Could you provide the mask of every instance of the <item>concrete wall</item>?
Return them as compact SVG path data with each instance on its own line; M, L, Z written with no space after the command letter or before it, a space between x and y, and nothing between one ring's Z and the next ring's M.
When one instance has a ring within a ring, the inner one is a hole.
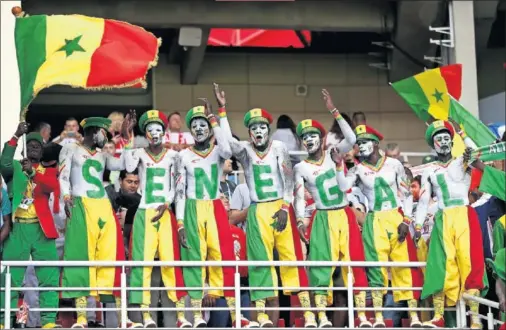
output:
M506 48L499 48L497 49L488 49L481 51L477 59L478 77L478 86L479 98L482 99L506 91L506 71L504 68L504 64L506 61Z
M363 55L290 55L278 54L272 55L248 54L206 54L198 85L189 86L180 85L179 66L166 64L165 58L161 58L155 72L155 104L158 109L168 112L177 111L184 113L192 106L198 103L197 97L208 97L214 101L211 82L216 81L226 91L228 103L228 112L233 132L243 138L247 137L246 129L241 125L244 114L249 108L262 107L269 111L276 117L282 114L288 114L297 122L306 118L320 120L325 126L330 128L332 122L321 96L321 89L326 88L331 92L336 105L341 111L350 114L356 111L365 111L369 123L385 135L385 143L398 142L404 151L429 151L423 139L425 126L412 112L388 84L385 72L370 68L368 64L370 57ZM295 96L298 83L308 85L308 94L304 97Z

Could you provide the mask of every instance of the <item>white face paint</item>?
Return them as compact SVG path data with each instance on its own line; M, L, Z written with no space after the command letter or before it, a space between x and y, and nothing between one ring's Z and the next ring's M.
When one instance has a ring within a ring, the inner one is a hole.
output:
M452 140L451 136L448 132L442 131L444 132L437 133L433 138L434 148L436 152L436 153L445 155L451 153L452 145Z
M108 141L106 132L104 129L100 129L97 133L94 134L93 139L98 148L103 148L107 142Z
M320 148L321 144L321 139L319 133L310 132L309 133L305 133L302 137L302 141L309 154L313 154L317 152Z
M207 120L203 118L196 118L191 121L190 127L191 133L194 139L197 143L201 143L207 140L210 136L210 129L209 124Z
M249 126L249 132L250 138L253 143L256 147L260 147L264 146L268 143L269 139L269 125L265 123L255 123Z
M155 145L159 145L163 142L164 130L163 126L160 123L154 122L150 123L146 126L146 137L150 143L151 144Z
M363 157L367 157L371 155L374 150L374 142L371 140L360 140L356 142L359 148L359 155Z

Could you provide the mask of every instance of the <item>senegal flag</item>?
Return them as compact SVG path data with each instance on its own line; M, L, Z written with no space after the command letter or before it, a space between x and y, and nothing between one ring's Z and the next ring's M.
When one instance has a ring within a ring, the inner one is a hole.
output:
M140 27L119 21L75 15L37 15L16 18L15 35L15 41L20 78L21 96L21 108L24 112L32 100L42 89L55 85L65 85L89 89L121 88L146 85L145 78L148 70L157 64L158 50L162 40L156 38L153 34Z

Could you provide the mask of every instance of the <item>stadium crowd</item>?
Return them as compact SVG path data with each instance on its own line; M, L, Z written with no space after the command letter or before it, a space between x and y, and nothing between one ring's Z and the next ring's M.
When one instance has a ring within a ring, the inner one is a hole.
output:
M307 119L297 124L287 115L280 116L274 129L272 116L263 108L248 110L243 121L249 132L250 141L241 141L232 134L226 114L226 95L215 83L213 87L219 110L215 113L207 99L184 115L151 110L143 114L114 112L107 118L68 119L62 132L51 141L53 127L42 122L31 132L27 123L21 122L1 152L0 171L2 178L0 233L2 260L71 261L75 260L192 261L208 260L363 261L427 261L425 269L401 267L353 268L354 301L358 328L455 326L454 316L444 309L455 304L463 292L499 301L502 313L506 312L506 292L504 159L486 164L472 157L473 143L452 119L430 123L425 138L435 154L424 158L422 166L413 167L401 158L402 152L397 144L388 144L384 150L379 148L383 135L368 124L362 111L349 116L337 110L328 91L321 91L324 104L334 120L328 131L318 121ZM128 271L129 307L176 307L178 310L128 312L129 328L183 327L231 327L235 321L234 308L236 304L234 290L220 289L234 286L234 267L130 267ZM291 325L310 328L349 327L346 311L325 312L326 307L347 307L346 291L328 290L346 285L348 268L322 267L251 267L240 268L241 286L257 288L241 290L241 307L256 307L255 311L242 311L242 326L252 328ZM121 312L86 312L86 308L122 306L118 290L107 289L120 286L120 269L109 267L10 267L13 287L62 287L61 294L55 290L11 292L11 306L43 307L54 310L17 315L16 322L31 327L119 327ZM471 329L481 329L478 303L469 300ZM452 156L452 140L459 134L468 148L464 155ZM306 307L306 312L278 311L267 307ZM27 139L22 161L14 160L15 150ZM76 307L77 313L55 312L57 307ZM380 311L380 307L404 307L410 311ZM413 308L434 306L434 312L418 312ZM289 151L307 151L308 156L290 155ZM164 290L140 290L144 287L168 287ZM367 307L377 308L372 314L359 309ZM225 310L202 311L209 307L221 307ZM321 287L315 292L304 287ZM2 288L6 270L2 267ZM497 142L506 141L504 132ZM3 290L0 305L5 306ZM272 289L282 285L286 290Z

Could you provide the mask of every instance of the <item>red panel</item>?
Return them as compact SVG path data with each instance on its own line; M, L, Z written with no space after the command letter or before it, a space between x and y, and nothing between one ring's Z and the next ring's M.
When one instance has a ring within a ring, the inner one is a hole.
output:
M303 48L305 47L294 30L274 30L252 29L237 29L215 28L211 30L208 42L208 46L221 46L244 47L255 47L278 48L287 48L291 47L296 48ZM311 32L307 30L301 31L301 32L309 45L311 41Z

